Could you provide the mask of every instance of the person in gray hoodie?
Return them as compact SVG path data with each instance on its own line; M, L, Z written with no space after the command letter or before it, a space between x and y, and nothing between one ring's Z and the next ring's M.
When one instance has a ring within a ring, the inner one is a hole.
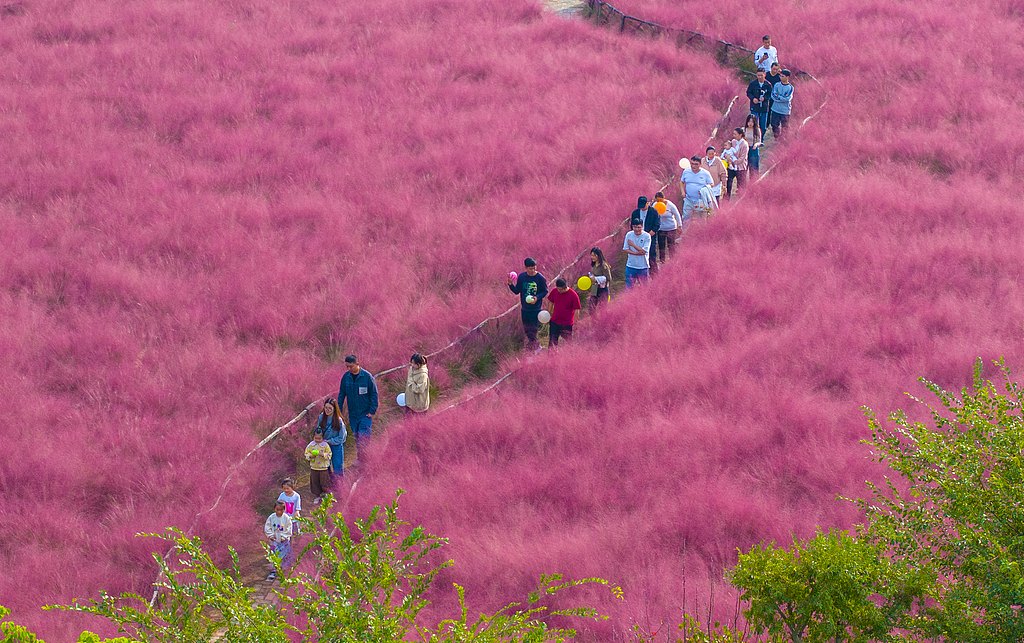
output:
M781 81L777 84L773 85L771 111L771 125L773 136L776 140L780 139L785 130L788 129L788 124L791 112L791 105L794 92L794 88L791 82L791 71L785 68L781 73Z

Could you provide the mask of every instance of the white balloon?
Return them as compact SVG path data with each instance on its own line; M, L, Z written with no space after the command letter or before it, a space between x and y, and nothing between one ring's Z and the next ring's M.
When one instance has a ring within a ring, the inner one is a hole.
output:
M407 405L406 404L405 393L399 393L396 400L398 405L403 407Z
M538 315L538 319L540 323L546 323L550 322L551 318L551 314L546 310L542 310Z

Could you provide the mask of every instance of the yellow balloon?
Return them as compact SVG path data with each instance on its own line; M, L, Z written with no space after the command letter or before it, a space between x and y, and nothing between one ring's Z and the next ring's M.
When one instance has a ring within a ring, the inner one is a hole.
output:
M667 207L664 202L660 202L655 202L654 207L656 211L660 214L665 214Z
M583 276L579 278L577 285L580 291L587 291L592 287L592 283L591 279L587 276Z

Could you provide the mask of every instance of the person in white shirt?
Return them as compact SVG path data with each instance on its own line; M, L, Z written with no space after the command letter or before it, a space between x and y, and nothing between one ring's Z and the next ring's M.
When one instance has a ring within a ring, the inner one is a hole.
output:
M632 231L625 235L623 249L628 255L625 270L625 283L627 289L631 288L634 282L641 279L645 281L649 280L649 254L651 246L651 235L644 230L643 220L634 217L631 222Z
M767 73L770 72L772 64L777 63L778 59L777 49L771 45L771 39L769 35L765 35L762 40L762 46L755 51L754 56L755 64L758 70L763 70Z
M285 502L278 500L275 505L274 513L270 514L265 523L265 534L273 545L273 553L280 557L282 570L290 567L292 550L291 546L292 526L291 520L285 512L286 506ZM276 572L272 572L267 579L271 581L276 578Z
M301 507L301 497L294 488L294 480L291 478L285 478L282 482L282 491L278 496L277 500L285 503L285 514L292 520L292 536L299 535L299 524L297 519L300 517Z
M658 253L661 263L665 262L670 252L674 254L674 245L676 240L683 231L683 222L677 206L665 198L663 192L659 191L655 195L655 207L660 214L660 225L657 235ZM662 205L665 209L662 214Z
M679 163L683 169L680 178L683 197L682 219L686 222L690 220L693 210L700 202L700 188L713 185L714 180L710 173L701 167L702 157L694 156L689 159L681 159Z

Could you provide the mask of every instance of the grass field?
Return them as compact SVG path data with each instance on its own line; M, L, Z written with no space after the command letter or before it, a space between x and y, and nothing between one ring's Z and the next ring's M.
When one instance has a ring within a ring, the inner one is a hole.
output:
M0 487L8 501L0 516L0 602L47 640L71 639L76 628L100 625L40 611L42 605L132 588L146 595L156 569L149 557L155 545L133 534L188 524L210 504L228 470L263 434L320 395L336 390L344 354L355 351L369 371L404 363L412 352L442 346L477 321L512 304L503 276L533 254L545 269L559 265L621 221L639 195L672 170L680 146L699 145L732 93L730 74L699 56L680 54L668 45L625 40L546 14L533 2L329 3L65 2L33 0L3 14L0 35L0 230L8 250L0 255L0 388L6 396ZM272 451L241 470L216 511L203 517L196 529L223 556L227 543L252 553L262 520L253 510L286 460ZM451 387L444 364L471 358L455 351L434 368L436 384Z
M848 527L858 516L836 495L859 495L865 479L881 476L860 440L868 435L861 404L884 413L913 404L903 393L922 394L921 375L955 391L968 383L974 357L999 358L1019 367L1024 307L1021 291L1021 133L1011 126L1024 115L1018 89L1022 63L999 54L1021 46L1019 2L982 2L955 14L936 3L785 3L754 12L744 3L664 3L636 0L615 5L630 15L710 33L755 49L762 34L771 33L784 63L814 72L828 90L829 105L791 141L772 150L780 165L735 207L690 232L684 251L647 290L620 297L600 318L580 325L577 345L523 367L495 396L391 431L369 483L355 497L359 507L383 500L397 485L407 489L410 519L452 537L457 581L489 608L524 591L545 571L610 578L624 587L629 605L603 598L614 627L675 621L682 609L684 568L689 582L688 610L704 615L712 583L742 550L760 541L810 535L815 526ZM714 617L731 623L735 597L718 586ZM796 105L795 123L811 113L807 102Z

